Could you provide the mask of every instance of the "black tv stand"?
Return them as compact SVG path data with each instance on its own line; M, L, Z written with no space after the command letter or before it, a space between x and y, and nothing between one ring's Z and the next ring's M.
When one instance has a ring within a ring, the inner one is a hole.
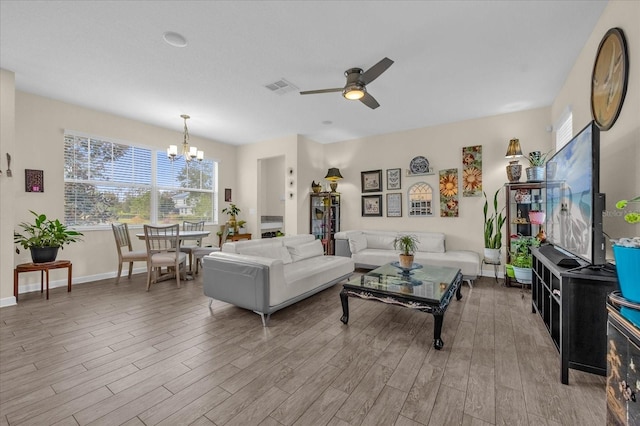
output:
M598 272L602 271L616 273L615 268L610 265L606 264L598 265L589 264L581 266L580 266L570 269L569 269L565 272L578 272L582 270L587 269L591 271Z
M550 245L544 245L539 248L539 251L547 257L550 261L559 266L567 268L584 268L581 264L575 257L571 257L566 255L558 250L553 247L555 246L548 244Z
M607 355L607 314L605 308L607 295L618 288L616 273L607 265L587 265L572 269L558 266L553 258L547 256L549 246L533 249L532 298L532 312L537 312L541 317L560 356L560 379L563 384L568 384L569 377L568 368L576 369L605 376L607 369L606 359Z

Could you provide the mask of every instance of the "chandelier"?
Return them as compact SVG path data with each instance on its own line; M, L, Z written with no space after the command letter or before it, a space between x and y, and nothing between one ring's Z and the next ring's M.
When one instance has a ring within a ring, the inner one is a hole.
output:
M178 149L177 145L170 145L167 149L167 156L172 162L180 157L184 157L185 161L188 162L195 159L202 161L204 157L204 153L202 150L198 150L195 146L189 147L189 135L187 125L187 121L185 121L191 117L188 115L184 114L180 116L184 121L184 129L182 149L181 150L180 155L178 155Z

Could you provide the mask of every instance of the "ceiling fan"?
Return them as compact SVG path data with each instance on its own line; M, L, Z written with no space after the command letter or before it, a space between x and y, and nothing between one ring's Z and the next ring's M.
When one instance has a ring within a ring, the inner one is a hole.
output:
M368 93L366 89L366 85L372 82L390 67L395 62L386 57L364 72L359 68L351 68L345 71L345 75L347 79L346 85L341 88L324 89L307 91L300 91L301 95L337 92L342 92L343 97L350 100L359 100L372 109L379 107L380 105L373 96Z

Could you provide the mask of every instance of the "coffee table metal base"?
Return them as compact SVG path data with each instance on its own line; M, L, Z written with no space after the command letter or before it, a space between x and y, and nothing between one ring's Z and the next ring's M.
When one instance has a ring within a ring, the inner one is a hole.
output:
M341 320L344 324L348 324L349 316L348 297L356 297L369 300L375 300L387 304L392 304L432 314L434 318L434 330L433 345L436 350L441 350L444 344L441 336L444 314L455 292L456 300L460 300L462 297L461 291L462 275L458 274L454 283L443 297L440 304L430 304L413 300L400 296L392 296L386 293L378 293L369 288L343 287L340 296L343 312Z

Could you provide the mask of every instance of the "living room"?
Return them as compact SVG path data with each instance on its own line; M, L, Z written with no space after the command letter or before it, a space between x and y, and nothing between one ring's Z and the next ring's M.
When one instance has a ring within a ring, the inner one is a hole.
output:
M285 169L292 168L294 175L293 197L284 201L285 235L309 233L309 196L311 181L323 180L328 168L338 167L344 177L337 185L342 197L342 229L372 229L406 231L439 231L447 233L447 249L465 249L482 253L482 197L459 197L459 217L440 217L414 218L363 217L361 213L361 171L397 168L402 170L402 192L418 179L404 176L412 157L424 155L437 170L461 167L461 148L473 145L483 145L483 188L490 194L506 183L504 155L510 138L519 137L525 152L537 150L546 152L554 149L554 132L549 130L570 108L575 133L592 120L589 98L593 63L601 38L610 28L621 27L626 35L631 68L624 105L614 127L601 134L601 191L607 194L607 206L610 211L615 201L640 194L640 87L634 64L640 53L640 5L632 1L612 1L607 4L582 49L575 54L575 63L552 103L546 106L496 114L451 123L428 125L396 132L355 138L347 136L338 142L323 144L295 133L251 144L233 145L193 135L190 141L220 161L217 205L219 210L225 207L224 188L233 189L233 203L241 206L249 233L259 234L260 220L259 161L283 156ZM44 212L51 216L61 217L65 208L60 201L64 196L62 143L64 129L71 129L93 135L131 142L164 150L168 144L182 139L182 132L153 125L16 89L20 76L3 68L0 72L0 119L2 123L0 143L4 171L6 164L3 154L11 153L14 178L0 177L2 200L0 208L0 306L14 306L12 281L14 265L30 261L27 253L16 254L12 235L18 223L29 219L29 210ZM84 242L65 247L63 257L73 260L73 285L114 278L117 259L110 229L86 229ZM23 169L43 170L47 188L44 193L24 192ZM630 228L618 215L606 215L604 228L611 238L630 235ZM20 284L33 287L40 282L35 274ZM206 241L215 245L217 224L210 224L212 235ZM64 272L51 274L52 282L64 283ZM423 178L436 189L438 182L437 175ZM493 278L493 268L487 268L482 274ZM533 339L547 337L536 333ZM192 131L198 125L190 123ZM139 249L142 241L135 241Z
M286 189L294 195L284 202L285 234L309 233L309 194L311 181L322 181L328 167L338 167L344 177L339 183L339 191L342 195L342 229L393 229L398 231L423 230L446 230L448 249L467 248L482 253L482 197L459 197L459 217L408 218L361 217L360 171L401 168L403 174L414 156L426 156L435 170L461 167L461 147L483 145L483 188L489 195L506 183L504 153L511 138L519 137L525 153L537 150L544 152L554 149L554 134L550 129L570 107L573 118L573 128L576 132L590 121L589 82L594 54L606 29L617 26L624 28L628 40L634 40L634 2L609 2L552 105L545 107L355 139L323 145L301 135L289 135L257 143L234 146L191 135L191 143L213 153L220 163L218 181L218 209L225 208L223 188L232 188L234 203L242 208L249 232L259 234L260 221L258 175L259 159L283 157L285 166L294 170L294 190ZM74 129L82 132L164 149L168 141L179 141L182 135L177 132L14 89L16 76L7 70L2 70L3 106L2 151L13 154L14 175L21 177L21 169L43 169L47 188L44 193L26 193L20 178L1 179L3 199L13 199L15 203L2 203L2 217L15 219L2 221L2 253L14 252L11 235L18 223L29 218L29 210L45 211L51 216L62 217L63 206L57 202L63 195L63 180L55 178L64 161L57 141L62 142L61 129ZM607 200L623 199L638 192L637 162L638 158L638 93L632 72L624 105L615 126L601 135L602 155L601 191L607 193ZM74 281L79 283L113 276L115 259L109 230L87 230L83 243L65 247L64 255L71 259L91 258L93 262L74 262ZM11 275L14 265L28 261L28 255L2 256L0 304L11 304ZM619 216L605 216L604 229L612 239L629 233ZM417 179L403 176L402 192ZM422 180L437 188L437 175ZM629 41L629 56L633 59L636 46ZM37 152L43 154L25 157L19 152ZM208 243L216 245L214 232Z

